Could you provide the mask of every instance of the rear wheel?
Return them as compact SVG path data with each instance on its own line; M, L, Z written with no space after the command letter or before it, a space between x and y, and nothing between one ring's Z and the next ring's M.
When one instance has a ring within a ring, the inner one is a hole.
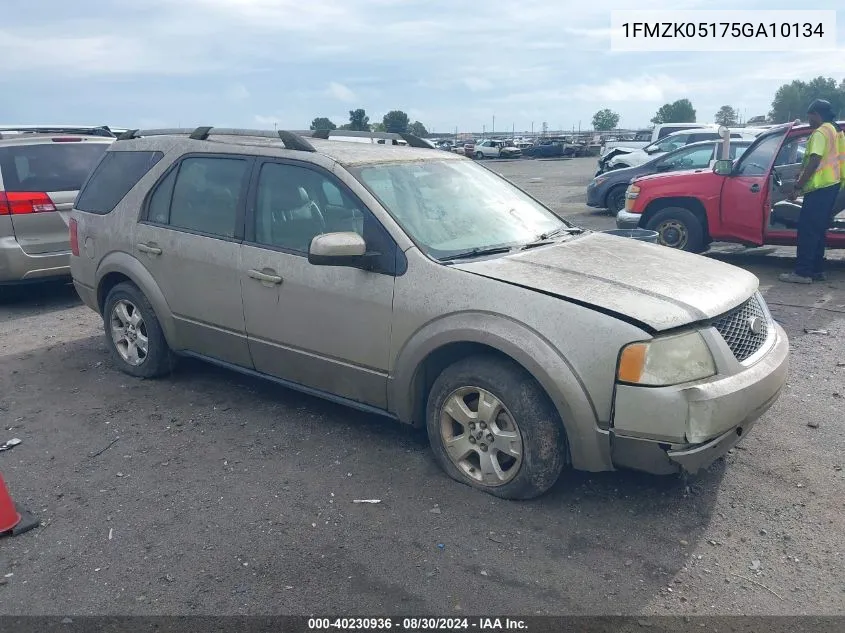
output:
M524 369L509 361L491 356L475 356L457 362L444 370L432 386L427 405L427 430L434 455L441 466L453 479L502 498L511 499L528 499L541 495L555 483L564 467L566 451L565 433L557 412L540 386Z
M104 325L111 355L121 370L135 377L152 378L172 371L174 357L167 343L155 312L147 299L137 286L128 282L118 283L109 293L105 301L104 314Z
M704 228L698 217L688 209L681 207L670 207L659 211L648 221L646 228L658 232L658 243L668 247L695 253L700 253L705 249Z
M607 209L615 215L625 207L625 196L627 185L624 185L613 188L608 194L607 199Z

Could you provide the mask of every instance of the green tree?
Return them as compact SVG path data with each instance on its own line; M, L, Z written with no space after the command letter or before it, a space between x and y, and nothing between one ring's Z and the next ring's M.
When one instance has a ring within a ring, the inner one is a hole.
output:
M736 111L731 105L723 105L716 114L714 120L716 124L727 126L735 126L738 122L738 116Z
M349 121L349 130L358 131L370 131L369 119L364 109L359 108L359 109L349 111L350 120Z
M592 119L593 129L599 131L606 131L614 129L617 127L620 120L620 115L612 110L606 108L596 112Z
M373 132L384 132L387 130L382 122L378 122L371 125L371 127Z
M657 124L684 122L696 122L696 112L692 104L688 99L684 98L673 102L665 104L658 110L656 114L651 120L652 123Z
M429 133L425 126L419 121L416 121L410 125L409 129L410 133L418 137L422 138L427 137Z
M826 99L841 116L845 111L845 80L837 84L836 79L819 76L808 82L795 80L779 87L774 96L769 116L773 123L789 122L798 119L805 120L807 107L814 99Z
M334 130L338 127L329 119L325 117L316 117L312 122L310 126L310 130Z
M405 133L408 131L409 121L408 115L403 111L393 110L384 115L383 120L383 124L387 132L400 133Z

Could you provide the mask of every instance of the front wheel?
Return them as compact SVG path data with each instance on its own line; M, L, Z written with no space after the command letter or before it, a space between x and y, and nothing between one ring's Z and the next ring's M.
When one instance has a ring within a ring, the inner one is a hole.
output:
M614 188L610 191L607 198L607 207L608 211L615 215L625 207L625 198L627 187L627 185Z
M566 441L564 429L556 410L538 383L524 369L509 361L489 356L475 356L457 362L444 370L433 385L427 402L427 430L434 455L441 466L453 479L505 499L529 499L541 495L554 485L565 465Z
M695 253L703 252L705 247L704 238L704 227L696 215L686 208L678 207L670 207L657 212L647 223L646 228L658 232L658 243L668 247Z
M479 160L483 159L484 157L483 153L481 151L477 151L475 154L475 158Z

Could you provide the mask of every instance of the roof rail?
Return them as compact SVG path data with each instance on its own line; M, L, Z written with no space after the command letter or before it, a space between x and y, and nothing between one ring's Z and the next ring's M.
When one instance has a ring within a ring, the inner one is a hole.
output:
M56 125L52 126L24 125L17 126L13 125L7 126L0 126L0 132L34 133L47 134L76 134L90 136L99 136L114 139L115 135L108 126L70 126Z
M362 131L344 130L337 129L333 130L317 130L310 132L310 136L326 140L330 140L332 136L339 137L366 138L393 140L403 139L410 147L430 149L434 149L433 144L417 136L407 133L379 132Z
M219 128L211 126L201 126L196 128L178 128L143 130L136 129L128 130L119 136L117 140L130 140L136 138L150 136L179 135L188 135L191 140L206 140L212 135L218 135L252 137L278 139L282 141L286 149L310 152L316 152L315 148L304 138L298 133L282 130L275 131L267 130L229 128Z

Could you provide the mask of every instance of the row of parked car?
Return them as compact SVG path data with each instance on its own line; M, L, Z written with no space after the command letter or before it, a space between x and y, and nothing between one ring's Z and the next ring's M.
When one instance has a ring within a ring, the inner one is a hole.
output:
M729 156L723 156L723 142L715 139L691 142L697 135L705 133L718 137L718 131L678 131L640 150L632 150L611 156L611 151L600 159L597 174L587 188L588 206L607 209L615 214L618 229L642 228L657 231L659 244L693 252L703 252L714 242L733 242L748 246L777 245L796 245L798 220L802 200L790 201L789 196L800 173L806 143L812 130L807 124L791 123L748 132L747 128L730 131ZM832 248L845 248L845 190L844 186L835 205L827 236L827 245Z
M101 316L114 365L129 375L147 378L168 375L179 357L190 356L427 430L435 459L453 479L503 498L530 498L549 490L566 466L597 472L630 467L659 474L699 471L732 448L776 399L786 379L789 346L785 333L770 316L753 275L736 267L651 244L578 228L503 178L471 160L434 149L415 137L354 144L316 132L233 130L201 127L191 130L127 131L117 137L54 129L14 133L18 142L2 141L4 247L14 244L41 277L69 272L82 301ZM648 276L619 261L647 264Z

